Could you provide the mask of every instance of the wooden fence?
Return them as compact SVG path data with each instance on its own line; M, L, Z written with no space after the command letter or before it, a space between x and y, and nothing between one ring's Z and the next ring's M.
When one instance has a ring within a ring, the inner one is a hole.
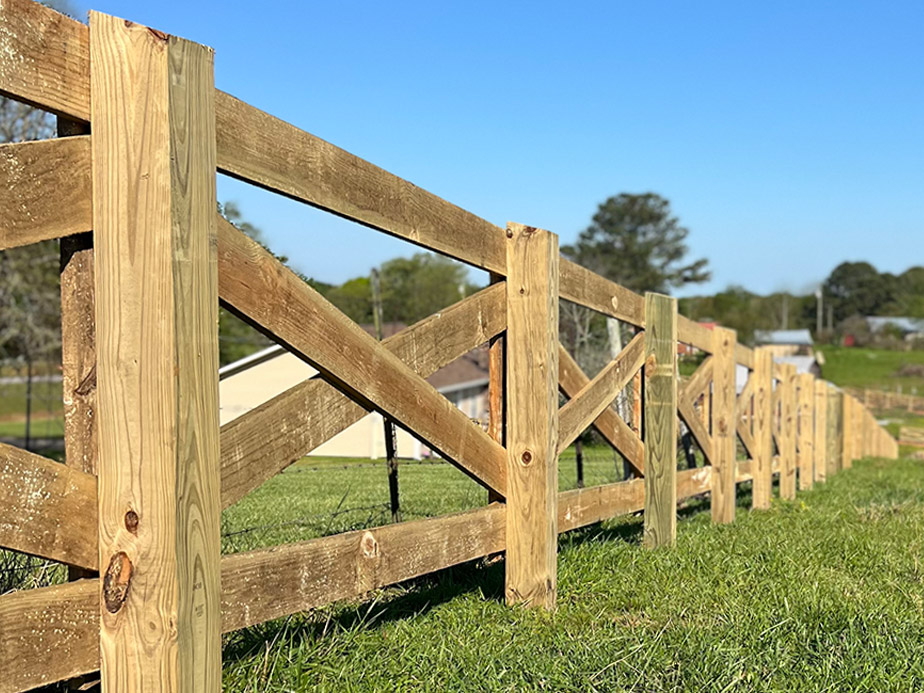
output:
M501 229L371 164L215 89L209 48L94 12L87 27L28 0L5 0L0 7L0 92L58 115L59 139L0 146L1 249L61 237L66 465L7 446L0 448L0 546L70 565L70 582L0 596L0 691L19 691L99 670L104 690L219 690L222 634L492 554L506 551L506 597L510 603L555 607L557 534L612 517L644 510L644 544L656 547L674 543L677 500L709 492L715 522L734 521L737 484L752 480L754 508L769 507L775 474L785 499L865 455L896 456L896 445L856 400L736 342L734 331L711 331L677 314L676 300L652 293L642 297L560 257L556 234L515 223ZM492 503L468 512L223 556L219 544L220 512L364 415L374 409L407 428L491 492ZM216 212L216 170L487 270L491 286L379 343ZM218 427L217 315L220 301L321 372L226 426ZM638 327L640 332L617 358L590 380L558 342L559 298ZM484 432L426 383L426 376L486 341L490 344L491 426ZM639 479L558 493L558 454L591 425L629 460ZM610 403L640 370L644 375L641 435L620 418ZM677 412L698 440L709 466L677 470ZM697 372L681 385L675 369L679 342L709 354ZM749 369L745 391L735 393L736 363ZM736 435L750 458L736 461Z
M924 416L924 397L904 393L864 388L844 388L847 392L858 400L865 406L873 410L885 411L892 410L902 410Z

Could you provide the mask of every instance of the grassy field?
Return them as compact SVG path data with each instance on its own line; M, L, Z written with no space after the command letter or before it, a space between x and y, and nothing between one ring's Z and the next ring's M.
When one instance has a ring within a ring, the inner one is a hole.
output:
M876 349L824 346L817 349L824 354L825 363L822 368L823 378L840 386L895 390L898 386L906 393L916 391L924 395L924 376L903 376L898 374L899 369L906 365L924 366L924 351L899 351Z
M757 691L902 691L919 689L924 679L924 467L920 463L865 460L793 502L776 501L769 512L747 513L744 493L736 524L717 528L710 523L707 503L694 504L683 511L676 549L651 552L640 548L640 519L626 518L563 536L560 542L559 610L554 616L507 608L502 604L503 564L462 566L378 593L362 604L342 604L231 634L224 640L224 689L238 691L376 690ZM223 531L248 523L259 506L266 512L293 502L339 504L333 485L354 489L346 498L370 505L384 500L384 468L352 469L353 475L375 473L382 484L366 498L349 479L296 467L225 513ZM411 515L451 511L483 502L484 492L445 464L402 466L402 497ZM563 487L571 466L562 464ZM593 473L607 477L606 463Z

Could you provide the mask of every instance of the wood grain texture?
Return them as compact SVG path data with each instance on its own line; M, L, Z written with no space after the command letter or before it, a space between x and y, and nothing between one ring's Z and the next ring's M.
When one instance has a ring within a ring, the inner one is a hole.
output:
M612 407L606 407L593 423L594 428L601 434L606 441L626 458L636 474L644 476L644 445L641 439L617 413ZM559 389L567 397L573 397L591 381L564 347L559 346Z
M684 316L678 314L678 341L695 347L703 351L708 354L713 352L711 352L713 342L711 330Z
M505 450L399 358L362 329L258 244L227 222L220 222L218 231L220 292L223 299L241 315L271 334L291 351L320 371L323 378L366 408L378 410L415 434L482 484L504 494L506 486Z
M755 351L737 341L735 351L735 362L744 366L751 370L755 369L755 363L754 359Z
M0 443L0 547L11 549L80 567L92 569L97 565L97 535L96 480L94 476L15 447Z
M702 396L705 390L710 387L713 379L713 369L714 357L711 355L706 357L693 373L686 381L679 395L680 398L688 401L691 405Z
M541 229L510 223L507 229L507 320L506 345L507 367L507 466L505 595L508 604L520 604L533 608L555 609L557 596L558 404L558 309L559 257L557 236Z
M560 294L563 298L606 315L639 327L645 327L643 297L573 262L562 258L560 262Z
M318 376L298 384L221 427L221 461L222 507L228 507L294 462L365 416L367 411ZM425 378L444 366L498 335L506 328L506 290L502 283L493 285L447 308L384 340L382 346L404 362L417 375Z
M12 248L92 230L90 158L90 143L88 135L56 139L0 145L0 206L4 211L0 224L0 250Z
M644 509L644 479L634 479L634 480L571 490L560 493L558 503L558 526L559 532L569 531L611 518L639 511Z
M0 654L0 693L11 693L28 690L92 672L99 668L99 580L86 579L59 585L10 593L0 596Z
M214 87L211 50L107 15L91 13L94 225L96 261L99 443L99 552L103 578L100 633L101 675L104 690L217 691L221 686L219 529L220 513L218 413L218 308L215 221Z
M62 238L60 245L61 345L63 407L64 411L65 461L67 465L95 475L97 454L97 430L95 410L96 396L96 348L94 260L92 231ZM88 135L88 126L59 118L57 125L59 139ZM81 167L88 182L90 178L90 147L87 139L85 151L85 163ZM86 191L86 205L89 215L92 202L88 183ZM74 213L69 207L67 213Z
M779 387L780 391L780 455L781 459L780 496L784 499L794 499L796 495L796 433L795 429L797 413L796 368L790 364L780 364L780 372L781 379Z
M327 604L334 601L357 597L375 589L504 550L505 524L505 507L501 504L492 504L486 507L458 514L345 533L299 543L226 556L222 561L222 629L226 632Z
M608 364L561 408L559 414L559 439L558 450L559 454L565 449L608 408L642 366L645 357L644 342L644 333L640 331L617 357Z
M676 367L677 349L677 299L648 292L645 297L645 312L647 320L645 345L644 384L645 488L645 504L643 542L646 547L672 546L676 539L677 465L677 420L678 398Z
M772 439L773 412L772 405L773 382L772 377L772 355L769 349L762 347L755 349L754 370L751 376L754 382L754 407L755 411L754 432L754 476L752 500L752 507L756 509L768 509L771 503L773 482L772 471L773 448Z
M713 331L713 351L714 365L712 421L713 466L711 508L713 522L722 524L734 522L736 503L736 490L735 486L737 421L735 375L735 358L736 332L726 328L716 327Z
M0 5L0 93L46 110L82 121L90 120L90 99L89 32L86 26L43 5L29 0L4 0Z
M813 487L814 479L814 376L809 373L802 373L797 375L797 386L798 390L797 399L798 412L797 429L797 452L798 482L799 490L808 490Z
M492 439L502 446L506 446L505 423L506 418L505 373L506 363L504 335L498 334L491 337L489 345L488 365L489 373L488 396L488 433ZM504 281L504 277L496 273L490 273L491 286L496 286ZM488 502L499 502L504 499L496 492L488 490ZM502 310L504 328L506 328L506 287L503 287L502 295L504 299Z

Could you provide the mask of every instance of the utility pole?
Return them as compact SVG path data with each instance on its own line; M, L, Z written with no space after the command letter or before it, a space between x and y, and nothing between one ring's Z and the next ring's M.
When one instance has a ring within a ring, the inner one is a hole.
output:
M393 522L401 522L398 486L398 466L396 450L396 430L394 422L386 416L384 420L384 435L386 451L387 471L391 513ZM371 270L371 282L373 306L373 318L376 337L379 341L383 341L383 309L379 273L376 267Z
M823 326L823 292L820 286L816 291L816 336L822 332Z

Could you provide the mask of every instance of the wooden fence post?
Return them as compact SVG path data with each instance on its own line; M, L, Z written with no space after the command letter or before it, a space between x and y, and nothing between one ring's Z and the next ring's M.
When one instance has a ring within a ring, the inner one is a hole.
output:
M677 360L677 338L678 334L677 299L659 294L645 293L645 340L643 430L645 447L644 484L645 493L643 542L646 547L670 546L674 544L676 536L677 462L677 401L678 397Z
M713 398L712 421L713 450L711 508L712 520L716 523L731 523L735 520L736 498L736 449L737 439L736 384L736 368L735 351L737 340L735 331L717 326L713 332Z
M757 347L755 351L755 368L752 376L755 380L755 443L757 450L753 483L752 506L757 509L768 509L771 503L773 483L772 461L773 455L772 433L773 421L772 395L773 389L772 364L772 352L766 347Z
M795 446L796 404L796 367L790 364L781 364L780 369L782 376L780 387L781 416L780 441L781 445L780 454L781 459L780 480L780 497L786 499L794 499L796 495L796 450Z
M105 15L90 13L93 187L96 265L99 455L98 467L99 547L102 585L100 619L101 678L104 691L219 691L221 686L220 599L220 499L218 417L218 313L213 56L210 49Z
M827 442L826 438L827 430L827 383L820 379L813 379L814 397L814 479L818 482L824 482L827 477Z
M507 300L508 322L506 337L507 376L507 420L506 599L509 604L523 603L531 607L555 608L557 589L557 489L558 385L559 252L557 235L540 229L511 223L507 227Z
M853 450L854 444L853 407L853 398L845 392L841 396L842 405L841 414L841 437L842 441L841 456L841 469L851 469L854 457Z
M814 376L808 372L797 375L798 393L798 451L799 489L806 490L813 488L815 475L814 470Z

